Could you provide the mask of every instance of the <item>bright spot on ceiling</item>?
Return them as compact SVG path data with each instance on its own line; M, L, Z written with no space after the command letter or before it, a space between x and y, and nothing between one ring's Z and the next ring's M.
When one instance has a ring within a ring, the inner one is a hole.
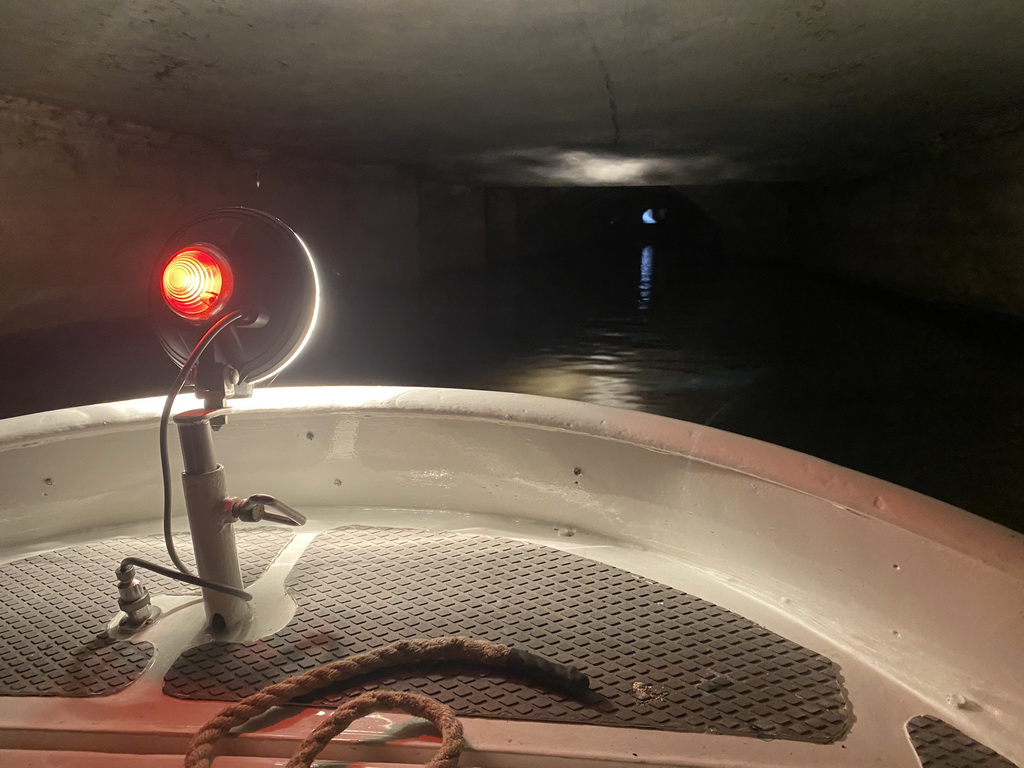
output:
M592 186L655 186L673 184L695 184L721 182L744 177L744 168L719 156L709 155L631 157L605 152L544 148L494 152L475 159L475 163L482 163L492 178L515 181L525 184L550 184Z

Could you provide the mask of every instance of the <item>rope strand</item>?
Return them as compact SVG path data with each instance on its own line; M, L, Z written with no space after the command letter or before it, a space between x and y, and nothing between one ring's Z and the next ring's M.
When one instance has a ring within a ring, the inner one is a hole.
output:
M456 768L465 743L461 724L451 708L423 694L385 690L364 693L339 708L311 733L287 763L285 768L311 768L314 760L334 737L349 727L357 719L375 711L401 712L423 718L433 723L442 734L442 743L432 759L426 764L424 768Z
M505 667L512 649L508 646L466 637L445 637L401 641L367 652L347 657L269 686L227 706L199 730L191 741L185 756L184 768L212 768L215 743L235 728L274 707L283 705L317 689L383 668L412 662L459 661L494 667ZM445 733L445 726L454 734L448 718L455 718L454 711L418 693L414 701L389 691L394 695L390 697L363 695L349 702L310 735L290 762L287 768L309 768L312 760L331 738L357 718L380 707L392 706L409 713L429 712L438 719L429 718ZM461 751L461 726L458 739L453 736L446 748L444 743L428 768L450 768ZM296 762L303 755L310 756L307 762ZM403 706L418 707L418 712L411 712ZM450 752L457 740L459 745L457 752ZM420 699L427 699L431 707L426 707ZM324 738L334 726L339 729Z

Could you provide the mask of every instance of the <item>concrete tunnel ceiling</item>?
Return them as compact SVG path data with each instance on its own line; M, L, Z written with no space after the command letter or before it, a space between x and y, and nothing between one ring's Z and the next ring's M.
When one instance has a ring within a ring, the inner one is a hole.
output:
M0 93L251 147L304 153L341 162L414 164L444 177L514 184L647 184L785 180L863 171L903 154L1019 128L1024 112L1024 4L1019 0L810 0L744 0L489 0L183 0L0 0Z

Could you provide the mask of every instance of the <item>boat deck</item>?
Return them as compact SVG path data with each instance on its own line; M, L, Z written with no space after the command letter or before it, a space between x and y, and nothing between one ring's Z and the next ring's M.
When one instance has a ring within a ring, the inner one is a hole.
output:
M756 755L761 764L848 764L849 756L886 755L887 764L916 765L907 731L897 726L925 712L921 704L858 660L707 573L570 529L496 531L487 524L445 531L446 514L419 512L416 528L381 525L410 516L397 510L330 510L319 514L315 532L256 527L238 531L239 552L254 599L255 622L242 637L214 638L200 632L203 606L196 589L145 574L164 616L127 640L106 634L117 608L111 570L126 554L155 556L163 545L157 535L107 538L31 555L0 565L0 620L7 628L0 633L0 719L7 724L6 740L37 750L56 737L74 753L183 751L189 736L220 707L292 674L401 639L459 634L522 647L581 670L591 678L591 692L578 699L485 669L442 666L402 668L359 680L277 713L256 732L223 744L224 755L286 754L327 709L362 691L383 688L423 692L454 708L466 722L471 747L464 763L486 756L484 764L535 765L543 758L585 763L686 765L701 753L741 762ZM436 746L429 727L400 716L373 715L336 741L323 756L343 760L380 755L388 766L421 760ZM964 751L955 728L926 740L927 724L912 731L925 754ZM70 751L62 764L47 750L46 766L87 764ZM890 725L887 739L873 726L871 720L884 715ZM978 765L1010 766L993 753ZM600 758L583 746L601 743ZM351 524L328 528L330 518ZM906 760L891 761L901 748Z
M252 623L232 636L211 636L199 591L141 571L161 618L130 637L110 637L117 613L114 568L126 555L165 561L159 523L152 511L160 490L153 440L157 403L116 404L0 422L0 509L8 534L0 556L0 764L32 768L179 767L191 736L230 701L289 675L401 639L463 635L512 645L578 668L591 678L591 692L577 697L489 669L452 665L390 669L275 710L219 744L215 768L280 765L332 708L357 692L382 687L425 692L454 707L466 731L463 766L551 768L656 766L1008 767L1024 759L1019 736L1024 690L1016 653L1024 639L1024 549L1019 536L972 516L876 480L744 438L654 417L533 398L424 390L302 392L303 406L247 404L217 437L233 492L271 491L310 518L303 528L234 525L253 610ZM380 713L360 719L328 745L320 760L371 768L423 765L438 746L436 734L421 719ZM178 544L187 560L191 555L182 519Z

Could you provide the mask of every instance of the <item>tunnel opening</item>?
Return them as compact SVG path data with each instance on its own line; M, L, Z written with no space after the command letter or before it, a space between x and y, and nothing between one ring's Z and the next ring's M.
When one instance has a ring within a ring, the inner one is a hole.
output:
M673 187L591 187L528 190L519 222L524 261L531 272L542 266L550 274L557 274L577 285L586 285L590 291L614 292L618 288L641 292L640 300L645 309L654 305L658 294L669 293L694 274L707 274L727 268L728 263L720 227L680 189ZM638 263L641 274L639 290L637 278Z

